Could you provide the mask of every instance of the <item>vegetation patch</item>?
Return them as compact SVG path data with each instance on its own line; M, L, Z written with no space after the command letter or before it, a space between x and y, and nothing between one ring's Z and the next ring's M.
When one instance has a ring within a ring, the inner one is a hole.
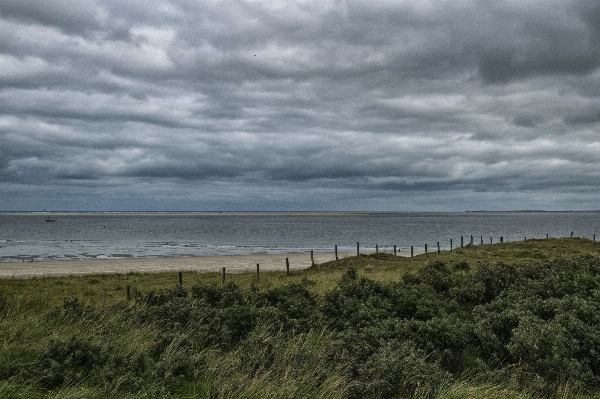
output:
M266 273L259 283L247 275L223 285L205 276L187 288L169 284L149 283L150 289L134 286L130 300L112 298L116 276L96 276L88 278L45 279L46 289L12 296L13 289L38 286L41 281L1 281L0 303L0 397L55 398L77 397L94 398L231 398L413 398L496 398L597 397L600 393L600 260L595 243L582 242L591 251L581 251L582 241L566 239L499 244L497 248L464 247L461 254L454 252L400 259L388 254L363 255L321 265L284 278ZM561 257L547 256L549 242L567 252ZM80 294L96 288L92 302ZM120 276L119 286L128 285L130 276ZM371 273L365 273L365 264L373 265ZM66 292L80 295L58 297ZM482 252L494 255L487 261ZM265 282L271 277L277 284Z

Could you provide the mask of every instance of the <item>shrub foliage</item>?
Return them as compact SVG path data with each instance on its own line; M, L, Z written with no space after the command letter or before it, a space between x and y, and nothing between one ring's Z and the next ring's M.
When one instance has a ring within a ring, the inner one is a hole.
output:
M250 288L244 289L233 283L134 293L134 301L104 308L84 305L76 298L65 299L62 306L48 311L45 317L49 334L32 353L4 360L0 377L11 384L34 384L40 393L75 385L92 386L101 398L141 392L150 397L180 397L192 390L203 397L251 396L248 391L240 392L240 381L287 381L305 386L306 391L282 387L270 395L282 397L309 397L326 385L330 391L322 397L372 398L435 397L465 375L475 375L486 383L498 384L514 390L530 390L534 386L537 396L550 396L567 385L573 393L594 394L600 390L600 257L580 256L572 258L529 262L513 265L498 262L477 264L433 262L397 281L381 282L349 269L334 288L319 296L311 291L311 281L268 289ZM214 367L215 358L227 363L226 373L218 374ZM127 331L123 338L114 329ZM139 339L129 345L132 335ZM51 332L63 329L62 335Z

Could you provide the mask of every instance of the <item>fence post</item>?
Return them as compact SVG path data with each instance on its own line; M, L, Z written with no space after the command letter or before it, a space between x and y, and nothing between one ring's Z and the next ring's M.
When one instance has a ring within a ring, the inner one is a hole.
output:
M357 242L357 257L359 254L359 242Z
M573 233L572 231L570 237L573 238Z
M593 242L596 242L596 234L594 234L593 237Z
M505 242L503 241L503 237L500 237L500 243L501 243Z
M453 243L452 241L454 240L450 239L450 252L454 251L453 250Z
M286 273L289 274L289 258L286 257Z
M259 276L260 272L259 265L257 262L256 267L257 281L259 281Z
M337 262L338 259L338 249L336 244L335 246L335 258Z
M397 253L397 248L395 244L394 246L394 254L396 257Z
M441 243L437 242L437 253L440 254L440 244Z
M464 244L463 236L461 236L461 246L460 244L461 248L463 248Z
M428 256L428 253L427 244L425 244L425 256Z
M130 301L131 297L130 289L130 285L127 285L126 288L127 297L127 301Z
M493 242L492 237L490 237L490 244L494 243Z
M411 246L411 258L413 258L413 246Z
M470 245L473 246L473 235L471 235L470 238Z
M378 253L378 244L376 244L376 253Z
M221 280L222 285L224 285L225 281L226 268L224 267L222 267Z
M178 281L179 287L182 287L182 272L179 272L178 277Z
M480 240L482 246L483 244L483 236L480 236Z
M549 233L546 234L546 239L550 238L549 237Z
M312 249L311 252L311 264L313 267L315 263L314 262L314 254Z

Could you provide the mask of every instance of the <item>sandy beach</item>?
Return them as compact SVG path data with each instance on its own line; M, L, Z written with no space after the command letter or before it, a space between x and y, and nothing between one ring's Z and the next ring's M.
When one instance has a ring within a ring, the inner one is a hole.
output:
M46 261L32 262L0 262L0 279L54 277L76 275L107 274L125 274L130 272L141 273L150 273L174 271L220 272L225 266L227 273L238 273L248 271L255 271L257 262L262 271L286 271L286 258L289 258L290 270L300 270L311 266L311 253L289 253L287 254L267 254L233 255L186 257L160 258L89 259L85 260ZM335 253L314 253L315 264L335 260ZM355 253L339 253L337 257L342 258L355 255ZM399 252L398 256L410 256L410 253Z

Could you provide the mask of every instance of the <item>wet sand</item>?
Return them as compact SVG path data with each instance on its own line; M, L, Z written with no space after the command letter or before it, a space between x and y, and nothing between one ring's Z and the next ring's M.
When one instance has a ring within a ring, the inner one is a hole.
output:
M261 271L286 271L286 258L289 258L290 270L298 270L307 268L311 266L311 253L289 253L287 254L268 254L234 255L162 258L138 258L104 259L72 260L28 262L0 262L0 279L54 277L76 275L111 274L142 273L151 273L175 271L220 272L222 268L226 268L227 273L239 273L249 271L255 271L258 262ZM314 253L315 264L335 260L335 253ZM354 256L356 253L338 253L339 258ZM410 256L410 253L400 252L398 256Z

